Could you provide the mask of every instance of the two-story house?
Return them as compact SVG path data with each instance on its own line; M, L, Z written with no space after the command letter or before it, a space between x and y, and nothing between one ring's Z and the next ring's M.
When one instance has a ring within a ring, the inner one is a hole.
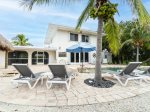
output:
M82 63L80 62L94 63L95 59L95 50L94 52L74 53L73 52L71 53L66 52L66 50L67 48L80 42L89 43L93 45L94 46L96 46L96 37L97 33L93 31L87 30L82 30L79 32L74 29L75 28L63 26L51 24L50 23L48 29L44 44L46 46L44 47L53 48L57 49L56 54L56 62L59 63Z
M93 31L87 30L80 30L79 32L74 29L73 27L69 27L51 24L49 24L47 32L44 43L44 47L28 46L14 46L14 51L8 52L8 54L7 54L2 51L0 51L0 69L5 67L5 64L1 62L5 62L9 65L11 65L14 63L28 64L29 66L32 65L45 65L53 63L73 64L80 64L81 62L88 63L95 63L96 54L95 51L90 52L78 53L73 53L66 52L66 50L67 48L80 42L89 43L93 45L94 46L96 46L96 39L97 33ZM105 50L104 50L102 54L103 59L102 60L103 63L107 63L107 62L111 63L111 54Z

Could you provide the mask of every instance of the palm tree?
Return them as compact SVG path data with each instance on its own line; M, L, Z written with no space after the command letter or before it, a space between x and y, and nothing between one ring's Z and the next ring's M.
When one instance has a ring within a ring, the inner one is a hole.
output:
M139 61L139 57L140 53L139 55L139 49L145 45L149 45L148 46L150 45L148 44L150 41L150 37L149 26L141 26L138 22L134 22L134 24L133 22L134 28L131 29L130 34L130 38L125 41L122 43L122 47L126 44L132 44L135 48L136 46L136 61L138 62Z
M94 79L97 84L100 83L100 84L103 82L101 74L101 60L102 44L103 30L104 28L106 35L107 33L107 39L109 42L109 46L113 53L116 54L117 54L118 51L120 46L118 38L118 33L119 29L117 23L115 22L113 17L114 13L109 17L109 14L105 14L109 11L103 7L106 3L111 5L108 6L112 6L114 5L109 2L112 0L89 0L87 5L85 9L83 11L81 15L78 20L77 27L75 28L80 28L83 23L84 22L90 17L91 17L98 20L97 38L96 63L95 77ZM118 0L118 2L122 1L124 4L124 1L128 3L131 8L133 13L135 14L142 25L149 23L150 19L149 15L141 1L142 0ZM38 5L54 3L59 3L58 0L22 0L24 5L28 7L31 10L34 4ZM76 0L60 0L59 1L67 2L74 1L78 1ZM114 12L112 10L115 10L114 7L108 7L114 9L110 10L110 12ZM92 10L95 10L94 14L91 14ZM107 17L107 22L106 19L106 15ZM103 9L101 8L102 6L103 8ZM105 11L106 10L108 11Z
M21 34L18 34L17 36L12 39L12 44L18 46L30 46L33 45L29 43L27 37L26 39L25 35Z

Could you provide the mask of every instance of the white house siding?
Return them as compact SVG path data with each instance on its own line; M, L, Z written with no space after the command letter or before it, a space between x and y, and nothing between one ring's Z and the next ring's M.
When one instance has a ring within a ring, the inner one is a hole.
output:
M56 63L56 51L46 51L42 50L37 52L47 52L49 56L49 63L48 64L52 63ZM36 49L34 50L26 50L28 53L28 64L29 66L32 65L32 54L35 50L36 51Z
M90 52L89 56L90 54L89 58L90 56L90 61L89 59L90 63L95 63L95 59L97 58L92 55L96 54L96 51L91 51L93 52ZM90 40L89 38L90 43L96 47L96 36L90 36Z
M49 56L49 64L52 63L56 63L56 51L50 51L52 52L48 52Z
M52 43L49 45L52 47L57 48L56 58L57 62L57 63L61 63L63 59L65 62L66 63L70 63L70 53L67 53L67 57L58 57L58 53L61 52L66 52L66 48L67 48L78 43L79 42L81 42L81 38L82 34L80 34L78 34L78 42L74 41L70 41L70 33L73 33L68 31L57 30L57 31L52 40ZM95 46L96 46L96 37L94 36L88 35L89 37L89 43L90 43ZM95 62L95 58L93 58L93 53L96 53L94 52L90 52L89 55L89 63L93 63ZM83 35L87 35L85 34L83 34Z
M0 51L0 68L5 68L5 53L7 52L3 51Z

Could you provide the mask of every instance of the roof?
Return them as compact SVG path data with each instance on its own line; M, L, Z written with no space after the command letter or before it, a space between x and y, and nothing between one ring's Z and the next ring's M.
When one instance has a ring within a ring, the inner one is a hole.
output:
M87 29L76 30L75 27L63 26L61 25L49 24L49 26L53 26L57 27L58 30L67 31L71 32L80 33L91 35L92 35L96 36L97 34L97 32L96 31L86 30Z
M5 38L0 34L0 50L7 51L13 51L14 49L11 43Z
M14 46L14 50L29 50L42 51L56 51L58 49L54 48L43 47L29 46Z
M97 36L97 32L95 31L87 30L85 29L77 30L73 27L64 26L60 25L53 24L49 24L48 29L44 43L47 44L51 43L53 38L57 32L58 30L70 32L75 33L85 34L88 35Z

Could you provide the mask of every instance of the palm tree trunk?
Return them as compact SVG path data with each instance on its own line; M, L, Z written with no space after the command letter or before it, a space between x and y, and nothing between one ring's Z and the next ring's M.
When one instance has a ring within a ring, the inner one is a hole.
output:
M101 55L102 51L102 40L103 26L103 19L104 18L100 17L98 19L98 27L97 34L98 32L97 37L97 43L96 58L96 64L95 69L96 67L95 72L95 81L97 82L101 82L102 80L101 70L101 66L102 54Z
M139 62L139 47L137 45L137 50L136 57L136 61Z

